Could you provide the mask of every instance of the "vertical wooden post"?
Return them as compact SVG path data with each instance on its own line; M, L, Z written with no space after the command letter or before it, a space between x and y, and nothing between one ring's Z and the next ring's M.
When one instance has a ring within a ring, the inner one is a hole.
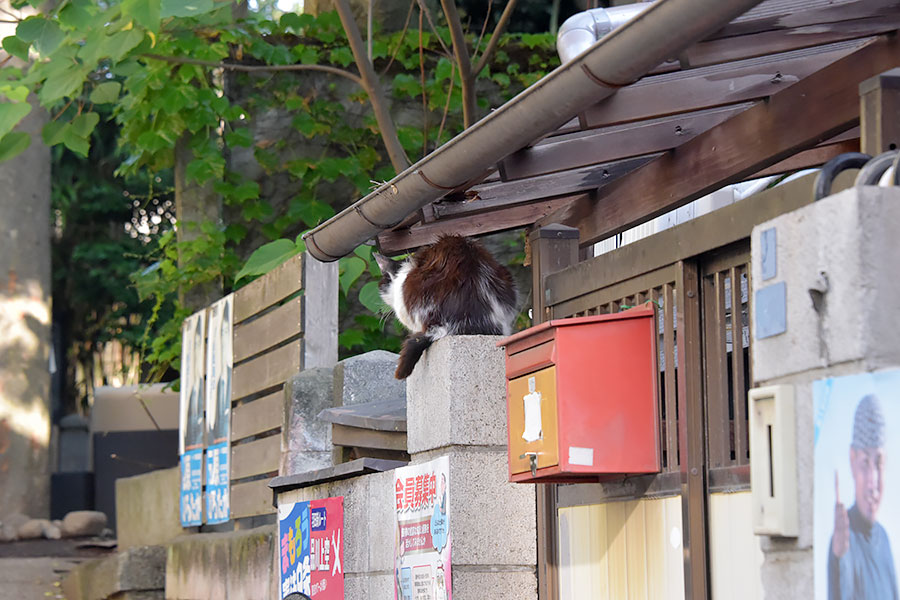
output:
M861 109L860 121L861 125L861 151L874 156L887 151L900 148L900 68L894 68L862 82L859 86Z
M318 367L332 367L336 364L338 357L338 262L325 263L317 260L309 253L305 253L302 273L303 281L303 342L302 369Z
M549 308L546 304L546 289L543 281L546 276L578 262L579 252L578 245L579 231L575 228L556 224L552 224L531 232L529 239L532 255L533 307L533 323L537 324L549 319L550 313ZM559 593L558 566L558 549L557 490L555 484L536 484L537 506L537 571L539 600L557 600Z
M579 234L578 229L558 224L552 224L529 233L529 241L531 245L532 256L533 308L533 323L538 324L547 320L546 291L544 284L544 278L548 275L578 262L579 258L578 242Z
M708 573L707 498L707 469L705 447L705 422L702 387L700 289L698 268L695 262L679 261L676 285L677 307L677 324L676 331L678 360L679 444L682 498L682 519L685 597L694 600L706 600L709 596Z

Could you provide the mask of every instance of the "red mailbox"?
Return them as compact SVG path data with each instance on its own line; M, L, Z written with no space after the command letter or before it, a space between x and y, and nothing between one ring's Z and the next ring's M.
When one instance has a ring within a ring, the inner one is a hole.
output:
M657 394L658 382L656 336L657 319L653 306L646 305L615 314L553 320L515 334L497 343L506 348L509 468L511 482L555 483L599 481L627 474L657 473L660 469Z

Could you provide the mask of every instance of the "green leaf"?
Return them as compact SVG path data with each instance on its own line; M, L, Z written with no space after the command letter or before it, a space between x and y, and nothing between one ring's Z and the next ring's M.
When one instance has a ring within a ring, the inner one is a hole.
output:
M254 251L245 264L235 277L235 282L245 277L250 277L265 274L289 258L297 253L297 248L293 241L286 239L279 239L264 245Z
M155 32L159 30L161 14L159 0L123 0L122 5L122 11L125 16L133 19L136 23L149 30Z
M453 65L446 57L442 57L438 62L435 68L434 77L436 81L442 81L450 78L453 71Z
M358 329L350 329L339 333L338 340L340 346L348 350L355 346L362 344L364 341L364 332Z
M11 132L0 138L0 162L8 160L20 154L29 147L31 139L30 134L23 132Z
M18 103L0 103L0 137L6 136L31 110L31 105L26 102Z
M241 127L226 133L225 136L226 143L231 147L251 147L253 143L253 137L249 128Z
M72 128L72 132L79 137L86 138L90 135L100 120L97 112L88 112L77 116L71 121Z
M314 20L313 15L305 13L304 14L288 13L283 14L279 22L280 27L285 29L290 28L298 31L310 25Z
M213 0L161 0L161 18L176 17L196 17L215 10Z
M377 314L386 308L386 306L381 298L378 286L378 282L374 281L370 281L363 286L359 293L359 300L362 305L372 312Z
M72 63L71 65L46 80L39 93L40 100L43 105L47 105L64 97L77 95L85 80L90 70Z
M62 143L67 129L71 127L70 123L61 121L51 121L46 123L42 129L42 137L44 142L47 146L51 146Z
M30 44L15 36L9 36L2 39L2 48L8 53L24 61L28 61L28 53Z
M108 81L100 84L94 88L90 95L90 101L96 104L102 104L115 102L118 99L121 88L121 83L114 81Z
M74 132L73 128L69 126L63 133L63 144L72 151L84 157L88 156L90 144L87 138L80 136Z
M0 94L5 97L14 102L25 102L27 99L30 92L28 88L24 86L10 85L2 85L0 88Z
M339 281L345 295L348 294L349 290L352 285L361 275L366 270L367 264L357 256L340 258L340 272Z
M330 54L329 61L333 63L339 64L344 67L346 67L354 61L351 50L347 47L343 47L333 50Z
M92 23L93 19L91 14L83 8L75 4L69 3L59 12L59 22L69 28L77 30L89 28Z
M57 23L38 16L32 16L18 24L16 31L17 38L18 37L26 42L31 42L39 53L46 55L56 49L63 40L65 36Z

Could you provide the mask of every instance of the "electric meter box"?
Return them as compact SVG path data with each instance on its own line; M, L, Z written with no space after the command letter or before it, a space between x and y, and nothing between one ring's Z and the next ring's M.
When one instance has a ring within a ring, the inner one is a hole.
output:
M552 320L506 338L497 344L506 348L509 481L528 483L563 483L604 481L631 474L658 473L660 467L657 349L657 317L653 305L646 305L614 314Z

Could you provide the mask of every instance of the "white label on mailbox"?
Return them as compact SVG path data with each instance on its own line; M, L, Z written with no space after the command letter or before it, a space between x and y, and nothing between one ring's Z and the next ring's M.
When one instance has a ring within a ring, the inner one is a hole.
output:
M532 442L542 438L541 399L541 393L536 391L535 382L535 377L530 377L528 381L530 393L523 396L524 410L524 430L521 437L527 442Z
M571 446L569 448L569 457L568 461L570 465L593 466L593 458L594 450L590 448L575 447Z

